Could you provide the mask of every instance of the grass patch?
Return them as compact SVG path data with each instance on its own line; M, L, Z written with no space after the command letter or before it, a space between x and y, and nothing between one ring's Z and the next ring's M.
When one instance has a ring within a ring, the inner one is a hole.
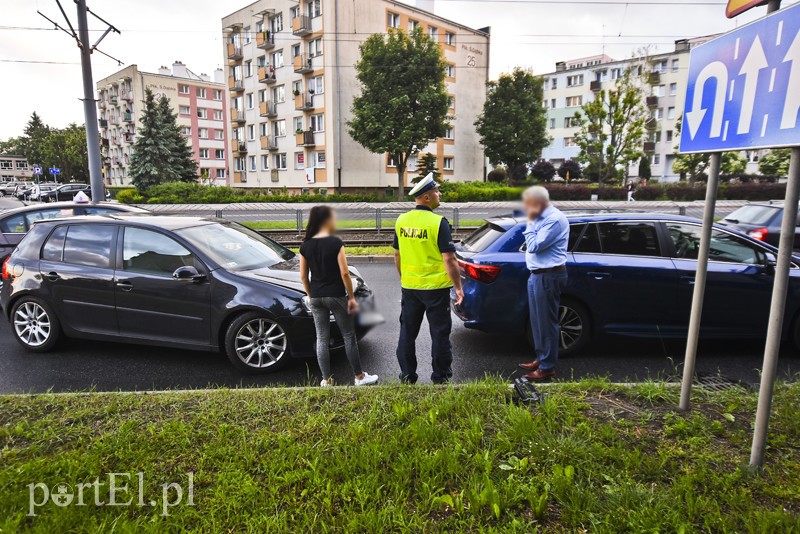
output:
M35 395L0 398L0 532L120 531L125 532L201 531L320 532L512 532L554 531L629 532L797 532L800 528L800 417L800 384L777 387L766 469L758 475L746 470L755 394L696 392L694 411L685 414L674 411L677 391L654 384L622 389L599 381L553 386L543 406L531 408L512 405L505 383L486 381L450 388L387 386L368 389L228 391L168 394ZM84 506L44 505L28 518L28 483L42 482L50 486L94 481L108 472L135 473L143 470L145 498L161 494L160 482L187 482L187 472L194 472L194 506L177 505L163 518L159 507L137 506L137 481L131 481L132 507Z
M296 221L290 221L255 221L243 222L242 224L252 229L259 230L294 230L298 227ZM341 220L337 221L338 227L344 229L372 229L376 228L376 221L364 219L362 220ZM484 219L462 219L459 223L461 227L475 227L480 226L484 223ZM395 224L395 220L386 219L382 221L382 228L387 230L392 228Z

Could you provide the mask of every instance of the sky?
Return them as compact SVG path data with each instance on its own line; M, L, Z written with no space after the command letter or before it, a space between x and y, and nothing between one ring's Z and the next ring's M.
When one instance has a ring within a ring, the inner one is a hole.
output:
M757 8L732 20L724 17L725 0L677 0L671 5L642 5L643 0L604 0L602 4L591 5L592 0L435 0L436 14L474 28L491 27L491 78L520 65L541 74L553 71L555 62L603 53L621 60L644 46L652 53L671 51L675 39L724 32L763 16L765 8ZM54 29L37 11L60 23L64 20L54 0L0 0L0 140L19 135L34 109L48 125L61 127L71 122L83 123L82 88L79 51L69 35ZM120 34L109 34L98 48L125 64L136 64L143 70L152 72L179 59L195 72L211 73L224 64L220 18L249 4L248 0L89 0L89 8L121 30ZM94 80L101 79L122 68L114 61L95 52L93 56ZM91 36L98 37L106 26L90 17ZM62 4L75 24L75 3L71 0L62 0ZM800 0L783 0L784 8Z

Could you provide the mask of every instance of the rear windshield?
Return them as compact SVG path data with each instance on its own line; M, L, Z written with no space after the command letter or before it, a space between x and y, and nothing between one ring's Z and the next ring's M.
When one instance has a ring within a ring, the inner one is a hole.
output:
M779 210L779 208L770 206L749 205L738 209L724 219L735 224L740 223L758 225L767 225Z
M506 232L504 229L493 224L487 223L472 233L461 242L461 246L465 251L472 252L482 252L498 239L502 235Z

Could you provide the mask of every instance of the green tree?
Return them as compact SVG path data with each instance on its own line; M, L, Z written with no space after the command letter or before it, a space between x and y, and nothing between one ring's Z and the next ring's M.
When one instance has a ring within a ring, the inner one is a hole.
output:
M552 163L544 159L540 159L531 167L531 176L536 180L540 182L549 182L556 174L556 168Z
M587 164L586 174L603 181L616 180L618 167L626 168L633 162L642 157L642 146L645 136L645 126L648 119L648 112L645 105L639 77L635 75L633 67L624 70L611 89L598 91L594 100L583 105L575 115L575 120L580 128L574 140L580 148L579 161Z
M44 150L44 146L51 130L42 120L34 110L24 130L21 139L20 152L27 160L32 165L46 165Z
M639 177L648 180L652 177L652 173L650 161L650 157L646 155L639 160L638 175Z
M498 80L488 82L486 100L481 114L475 123L476 129L490 161L495 165L505 164L511 180L520 181L527 179L528 167L539 159L543 149L552 141L546 132L547 113L542 105L543 93L543 80L527 70L517 68L510 74L502 74Z
M445 64L438 44L424 33L420 27L410 34L397 30L390 30L388 34L373 34L360 45L361 56L356 65L356 75L361 87L361 94L353 99L352 111L353 117L348 123L349 133L354 140L372 153L387 154L393 159L398 176L397 199L403 197L408 158L429 144L430 139L444 137L448 125L449 98L445 84Z
M791 149L775 149L765 154L760 158L758 166L761 173L766 176L775 176L784 177L788 176L791 156Z
M569 180L573 180L581 178L583 174L583 170L579 162L571 159L563 161L559 167L557 172L560 177L566 180L569 174Z
M674 147L675 158L673 164L673 171L681 175L681 180L688 178L689 182L693 183L703 176L708 166L710 154L706 153L679 154L679 144ZM681 135L682 121L682 117L677 120L675 129L676 133L676 139L680 139Z
M197 163L191 158L192 152L178 125L176 116L169 107L169 102L164 95L158 103L149 88L145 94L144 107L137 138L130 158L130 171L133 185L140 191L144 191L150 187L163 183L177 181L194 181L197 177Z
M431 153L425 153L418 163L418 176L413 179L411 183L416 183L425 178L430 173L432 173L434 180L438 183L443 183L443 181L437 167L437 159L435 155Z
M0 141L0 154L11 155L22 155L23 138L19 137L12 137L4 141Z
M738 152L724 152L721 157L721 166L720 170L721 174L731 175L742 174L746 171L747 163L747 159Z
M88 157L85 128L84 126L73 123L62 129L51 129L42 146L43 156L49 167L58 167L61 171L61 176L50 176L52 180L67 181L79 181L88 182L89 177L88 164Z

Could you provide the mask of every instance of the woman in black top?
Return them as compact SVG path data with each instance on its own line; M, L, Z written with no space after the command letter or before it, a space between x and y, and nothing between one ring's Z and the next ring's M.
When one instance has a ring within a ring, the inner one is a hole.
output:
M358 304L355 299L352 282L342 241L334 235L336 230L336 215L329 206L316 206L311 209L304 239L300 249L300 269L302 282L310 302L310 306L315 323L317 338L317 358L323 377L320 385L324 387L332 385L329 350L330 328L330 318L332 314L343 336L347 357L355 375L355 386L362 386L372 384L378 380L378 376L362 372L353 316L358 310Z

